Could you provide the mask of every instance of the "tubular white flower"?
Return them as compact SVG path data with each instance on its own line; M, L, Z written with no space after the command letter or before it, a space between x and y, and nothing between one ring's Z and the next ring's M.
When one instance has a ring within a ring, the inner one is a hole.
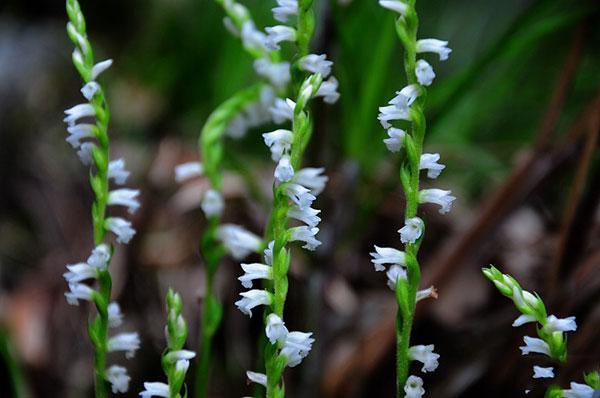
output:
M429 38L431 39L422 39L417 41L417 53L430 52L438 54L441 62L448 59L449 55L453 50L447 47L448 41L439 40Z
M108 312L108 320L109 326L113 328L117 327L121 325L123 321L123 315L120 308L119 304L115 302L113 302L109 304L107 308Z
M588 385L572 382L570 384L570 389L566 390L563 390L563 398L592 398L594 393L594 389Z
M233 36L238 37L239 37L241 33L230 18L228 17L224 17L223 20L223 24L226 30L230 32Z
M409 355L411 359L421 362L423 364L422 371L425 373L435 371L439 364L438 360L440 356L439 354L433 352L434 348L433 344L429 345L418 345L410 347L409 351Z
M190 365L190 361L186 359L178 359L176 363L175 370L177 376L177 373L180 377L184 377Z
M296 174L296 176L294 180L296 183L308 188L313 195L318 195L324 190L329 178L322 173L326 170L323 168L316 168L308 167L299 170Z
M76 152L80 160L84 165L89 166L93 163L92 153L96 146L93 143L89 142L85 142L80 145L80 149Z
M167 360L173 363L175 363L181 360L185 360L188 361L196 356L196 354L194 351L186 350L178 350L176 351L172 351L167 354L166 357Z
M91 255L88 257L87 262L90 266L99 269L106 269L111 256L109 247L103 243L95 247L92 251Z
M265 263L268 265L272 266L273 262L273 253L274 241L270 241L267 246L263 251Z
M310 207L316 198L315 196L311 194L309 189L299 184L295 183L291 183L286 185L285 190L286 195L301 209L305 208Z
M96 93L101 89L98 83L94 81L90 81L83 86L81 90L82 95L89 101L91 101L91 100Z
M289 99L284 100L280 98L276 98L272 107L268 108L274 123L279 124L283 123L286 121L292 121L295 107L295 102Z
M420 398L424 396L425 391L423 387L423 381L419 376L410 375L407 380L404 387L405 394L405 398Z
M106 378L111 384L112 391L114 394L119 393L124 393L128 391L129 387L130 377L127 373L127 369L121 366L113 365L107 369L106 374Z
M384 139L383 141L389 151L394 152L394 153L399 152L402 147L406 134L404 130L398 128L390 127L387 130L389 138Z
M317 97L323 97L323 102L330 104L334 104L339 99L340 95L338 91L338 80L332 75L328 80L323 82L320 86L315 95Z
M398 13L403 16L405 16L407 12L409 5L404 2L400 0L379 0L379 5L384 8L391 10Z
M262 32L257 29L254 24L251 20L248 20L243 23L241 33L241 37L244 48L251 50L265 53L270 50L265 46L267 36Z
M149 398L154 396L158 397L162 397L169 398L169 385L161 382L144 382L144 389L146 389L138 394L143 398Z
M292 206L288 212L288 217L298 220L305 223L310 227L315 227L320 223L321 219L318 215L320 212L320 210L314 209L312 207L308 207L301 210L298 206Z
M92 301L95 293L95 290L84 284L73 282L75 283L69 283L69 291L64 293L67 301L70 305L77 305L79 304L78 300Z
M317 247L321 245L321 242L314 237L319 232L319 228L313 227L301 226L299 227L295 227L290 229L291 235L290 241L301 241L305 243L302 247L309 250L314 251Z
M448 213L451 209L452 203L457 197L452 196L450 190L444 190L438 189L432 188L434 189L426 189L420 190L419 195L419 203L431 203L436 204L440 206L439 213L444 214Z
M247 371L246 374L248 379L252 382L262 385L266 387L267 385L267 378L266 374L249 371Z
M294 331L287 334L281 353L287 360L287 366L294 367L301 363L302 359L306 357L309 353L315 340L311 337L313 333L307 333L296 331Z
M87 103L82 103L84 104L79 104L72 107L64 111L67 116L62 120L70 126L74 125L78 119L86 117L90 117L95 116L95 111L93 106Z
M402 279L407 280L407 275L406 270L401 266L396 264L392 264L386 273L388 280L387 285L391 290L395 290L397 285L398 279Z
M76 264L70 264L66 266L68 272L64 273L63 276L68 283L76 283L81 282L88 279L98 279L98 269L93 267L86 263L78 263Z
M522 355L526 355L530 353L538 353L548 355L546 356L551 356L550 349L549 345L543 340L538 338L528 337L530 336L524 336L525 346L519 347L522 352Z
M284 41L296 42L296 30L288 26L282 25L277 25L272 27L266 27L265 30L268 35L266 38L265 43L266 47L271 50L279 50L281 46L278 44Z
M267 58L256 59L254 63L254 68L257 74L267 79L274 86L280 89L286 86L289 82L291 78L290 71L290 64L287 62L273 63Z
M374 265L376 271L385 271L383 264L393 264L401 266L406 266L406 258L405 253L399 250L393 248L387 247L379 247L375 245L375 252L372 252L369 254L373 257L371 261Z
M291 16L298 16L298 4L297 0L277 0L278 6L273 8L272 11L274 19L280 22L287 22Z
M121 205L127 207L130 214L135 212L140 206L140 204L137 198L141 192L138 190L122 188L109 192L108 199L108 205Z
M314 74L318 73L321 74L324 79L328 77L331 72L333 62L326 59L327 58L326 54L317 55L315 54L309 54L300 59L299 63L299 67L303 70L307 71Z
M128 244L136 232L132 227L132 223L122 218L116 217L106 219L105 227L112 232L117 235L117 242L124 244Z
M217 230L217 237L223 244L231 255L236 259L241 260L253 252L259 252L262 241L260 237L248 231L239 225L231 224L221 224Z
M121 333L116 335L112 337L108 340L108 352L121 351L125 351L126 358L134 358L136 350L138 350L140 346L140 340L139 336L137 332L133 332L129 333Z
M259 279L265 279L270 280L273 278L272 273L272 268L271 266L259 263L242 263L241 266L242 269L245 273L241 276L237 278L241 283L243 287L248 288L252 288L253 284L252 280Z
M534 373L532 377L535 379L540 378L553 378L555 377L553 369L553 367L547 367L533 366L533 369Z
M78 148L81 144L81 140L87 138L91 138L95 136L95 125L82 123L66 127L69 134L65 140L74 148Z
M114 160L109 162L108 173L108 178L113 180L117 185L123 185L126 181L130 174L130 172L125 169L125 163L124 159L120 158L121 159Z
M540 304L543 304L536 296L529 292L524 290L519 289L517 286L513 286L513 300L515 304L519 308L539 308Z
M577 329L577 325L574 316L569 317L562 319L557 317L553 315L547 316L547 323L544 328L551 333L557 332L561 332L576 331Z
M268 292L264 290L254 289L245 292L240 293L241 299L235 302L235 304L241 312L252 318L252 314L251 310L255 307L259 305L270 305L272 302L272 295Z
M185 181L202 175L204 170L202 163L198 162L186 162L175 167L175 179L179 184Z
M423 232L425 226L423 220L418 217L413 217L405 220L405 224L402 228L398 230L402 243L413 243L420 238Z
M278 315L272 313L267 316L267 324L265 330L266 335L270 342L274 344L278 341L283 343L286 339L289 333L283 321Z
M418 81L421 85L427 86L431 85L436 75L435 74L432 67L427 61L421 59L416 61L415 73Z
M435 179L439 176L442 171L446 166L442 164L437 163L441 156L437 153L432 154L428 153L423 153L421 156L419 170L428 170L426 175L430 178Z
M387 106L379 107L379 112L378 119L383 127L383 128L387 129L391 127L390 121L399 120L403 120L410 121L410 117L409 113L407 109L400 108L395 105L389 105Z
M288 155L284 155L280 158L274 173L274 177L280 182L288 182L293 178L294 174L294 170L290 162L290 159Z
M112 59L108 59L97 63L92 67L91 74L91 79L94 80L103 72L109 68L112 65L113 61Z
M396 92L396 96L389 101L389 104L395 105L399 108L403 110L407 110L414 102L420 94L420 90L419 86L415 84L411 84Z
M513 327L518 327L523 325L524 324L537 321L536 320L536 318L531 315L523 314L516 318L515 320L512 324Z
M437 291L435 287L434 286L430 286L429 288L418 290L416 296L416 302L429 298L433 298L437 299L438 297Z
M265 144L270 148L271 152L272 159L275 161L279 161L284 153L290 150L293 139L293 134L291 131L283 129L279 129L274 131L262 134Z
M222 197L220 193L213 189L209 189L204 195L201 202L201 210L205 213L206 217L214 217L212 216L220 217L224 209L224 202Z

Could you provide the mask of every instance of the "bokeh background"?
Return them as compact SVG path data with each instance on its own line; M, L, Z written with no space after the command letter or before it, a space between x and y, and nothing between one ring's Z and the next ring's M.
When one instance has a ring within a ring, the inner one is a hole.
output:
M509 326L518 313L483 277L479 268L491 263L516 276L526 288L540 293L556 316L576 315L579 328L569 339L569 363L557 368L557 382L564 386L600 364L600 161L597 149L600 126L600 7L597 1L539 0L419 0L420 36L448 39L454 51L447 62L434 64L437 78L428 95L426 151L440 152L447 167L434 186L453 190L458 199L451 214L441 217L433 207L421 208L429 229L421 251L425 286L435 284L440 299L420 303L412 342L422 344L434 343L442 357L437 372L424 376L428 397L515 397L532 388L531 396L541 396L544 383L531 380L533 358L521 357L518 349L523 333L533 334L532 325L516 330ZM180 186L174 182L173 166L197 158L196 139L208 113L227 97L256 80L250 59L222 25L223 11L210 0L82 0L97 58L113 58L116 64L103 76L113 114L110 133L113 154L125 157L133 173L130 185L142 189L142 208L134 217L138 234L131 245L119 247L113 262L114 292L126 315L125 329L136 329L142 334L143 348L127 365L133 376L129 397L137 396L144 380L161 380L160 355L163 346L164 294L169 285L182 292L190 325L189 347L195 349L203 287L203 264L196 246L205 223L198 205L203 180ZM334 107L315 101L315 134L307 153L306 165L325 166L331 182L316 206L322 209L321 246L314 254L295 251L286 316L293 329L314 331L317 341L308 359L286 375L288 397L391 397L394 390L394 331L395 301L381 273L374 273L368 254L373 244L397 245L404 204L398 180L398 164L381 143L385 136L376 119L377 111L403 84L402 51L393 31L393 16L369 0L315 0L319 26L311 48L333 59L342 97ZM70 63L71 46L66 36L64 3L56 0L2 0L0 10L0 396L15 396L13 379L23 380L22 397L91 397L91 349L84 327L90 308L68 306L64 297L64 264L86 257L92 244L89 210L92 197L85 171L65 139L62 111L80 101L78 76ZM232 305L241 289L235 278L242 272L234 261L226 259L217 274L217 292L226 307L223 325L217 335L210 397L236 397L252 393L243 373L254 365L256 337L261 333L261 317L247 318ZM260 136L270 125L226 143L226 219L262 234L269 207L273 165ZM272 26L271 0L246 0L258 26Z

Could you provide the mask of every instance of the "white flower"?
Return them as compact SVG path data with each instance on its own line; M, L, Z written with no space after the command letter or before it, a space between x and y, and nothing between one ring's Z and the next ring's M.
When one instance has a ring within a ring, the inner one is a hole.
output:
M539 353L544 354L551 357L550 349L549 345L543 340L538 338L528 337L530 336L524 336L524 341L526 345L519 347L522 352L522 355L526 355L530 353Z
M379 0L379 5L383 7L384 8L391 10L398 13L403 16L405 16L408 9L408 4L400 0Z
M417 53L430 52L438 54L440 61L447 60L449 55L453 50L447 47L448 42L436 39L422 39L417 41Z
M315 74L319 73L324 79L328 77L331 72L333 62L326 59L326 54L319 55L313 54L309 54L300 59L299 66L301 69L309 72Z
M437 368L439 364L438 360L440 356L439 354L433 352L434 348L433 344L429 345L418 345L410 347L409 351L410 359L418 361L423 364L422 371L426 373L427 372L432 372Z
M112 232L117 235L117 242L120 243L125 244L129 243L133 236L135 235L136 231L132 227L132 223L122 218L116 217L106 219L106 228Z
M90 266L99 269L106 269L111 256L109 247L103 243L95 247L92 251L91 255L88 257L87 262Z
M241 312L251 317L253 316L251 310L255 307L259 305L270 305L272 301L272 297L270 293L264 290L253 289L246 292L239 293L242 297L241 299L235 302L235 304Z
M123 320L123 315L120 308L119 304L115 302L113 302L108 305L108 320L109 326L114 328L119 326L122 324Z
M66 266L68 272L64 273L63 276L68 283L77 283L89 279L98 279L98 269L93 267L86 263L78 263L76 264L70 264Z
M450 195L452 191L448 190L434 189L424 189L419 192L419 203L431 203L436 204L440 206L439 213L444 214L448 213L451 209L452 203L456 198L456 197Z
M239 260L244 258L253 252L258 252L261 247L262 239L258 236L246 230L241 226L233 224L221 224L217 230L217 238L221 241L228 251L234 258Z
M393 248L385 247L379 247L375 245L375 252L371 252L370 255L373 257L371 261L374 265L376 271L385 271L383 264L395 264L401 266L406 266L406 258L405 253L399 250Z
M534 373L532 377L535 379L536 378L553 378L555 377L553 369L553 367L547 367L533 366L533 369Z
M334 104L339 99L340 95L338 91L338 83L337 79L332 75L327 81L322 82L320 86L315 95L317 97L323 97L323 102L330 104Z
M571 381L569 390L563 390L564 398L592 398L594 393L594 389L588 385L572 382Z
M267 36L262 32L256 29L255 24L250 20L248 20L243 23L241 33L241 37L243 45L246 49L262 52L268 52L268 48L266 48L265 44Z
M529 292L524 290L519 289L517 286L513 286L513 300L515 304L518 308L539 308L539 304L543 304L536 296Z
M423 381L420 377L411 375L408 378L404 387L405 394L405 398L420 398L424 395L425 391L423 387Z
M252 281L256 279L272 279L272 268L271 266L259 263L242 263L241 266L245 274L237 278L241 283L243 287L247 288L251 288L253 284Z
M202 163L198 162L187 162L176 166L175 171L175 179L178 183L182 183L182 182L202 175L204 170Z
M308 207L310 207L316 198L315 196L311 194L309 189L299 184L295 183L291 183L286 185L285 190L286 195L301 209Z
M80 160L84 165L89 166L91 165L93 160L92 155L93 150L95 149L95 145L90 142L86 142L81 144L80 148L77 152L77 154L80 159Z
M284 100L280 98L276 98L273 106L269 110L274 123L279 124L283 123L287 120L291 121L293 118L295 106L295 102L290 99Z
M246 374L248 379L252 382L262 385L266 387L267 385L267 378L266 374L249 371L247 371Z
M274 344L278 341L283 342L285 341L289 332L285 325L283 321L277 314L272 313L267 316L267 323L265 331L266 335L271 343Z
M574 316L569 317L562 319L558 318L553 315L547 316L547 323L544 328L551 333L557 332L561 332L576 331L577 327Z
M90 81L83 86L81 90L82 95L89 101L90 101L97 92L100 91L100 87L98 83L94 81Z
M233 36L238 37L240 36L240 32L232 20L228 17L224 17L223 20L223 24L227 31L229 31Z
M113 365L107 369L106 374L106 378L111 384L113 394L119 393L123 393L127 392L129 387L129 383L131 378L128 376L126 368L121 366Z
M423 232L425 226L423 220L418 217L413 217L405 220L405 225L397 231L400 233L401 241L403 243L413 243L420 238Z
M414 102L420 94L420 90L419 86L415 84L411 84L396 92L396 96L389 101L389 104L396 105L399 109L407 110Z
M398 128L390 127L387 130L389 138L384 139L383 141L389 151L394 152L399 152L402 147L406 134L404 130Z
M288 41L292 42L296 41L296 29L283 25L278 25L271 27L266 27L265 30L268 35L265 42L266 47L272 50L280 50L279 42Z
M272 63L268 58L261 58L254 61L254 68L257 74L267 79L274 86L278 88L284 88L291 79L290 70L290 66L289 62Z
M288 182L293 178L294 174L294 170L290 162L290 159L288 155L283 155L280 159L274 173L274 177L281 182Z
M112 65L113 61L112 59L108 59L97 63L92 67L91 75L91 79L94 80L103 72L109 68Z
M416 294L416 301L418 302L425 299L429 298L433 298L437 299L438 297L437 291L435 287L434 286L430 286L429 288L418 290Z
M265 261L266 264L272 266L273 262L273 253L274 241L270 241L267 246L267 248L265 248L263 252Z
M144 389L146 389L138 394L143 398L149 398L154 396L158 397L162 397L169 398L169 385L161 382L144 382Z
M314 209L312 207L308 207L301 209L297 206L292 206L289 210L287 215L291 218L298 220L305 223L310 227L314 227L318 225L321 220L321 218L317 216L320 212L320 210Z
M307 167L309 168L304 168L298 171L294 180L296 183L308 188L313 195L318 195L324 190L329 178L323 174L325 168L315 168Z
M95 111L93 106L87 103L79 104L72 107L64 111L67 116L62 120L70 126L73 126L77 120L81 118L95 116Z
M390 121L397 120L403 120L410 121L410 117L408 109L399 107L395 105L387 105L389 106L379 107L379 112L378 119L383 127L383 128L387 129L391 127Z
M82 300L91 301L93 300L93 295L95 294L95 290L86 285L74 282L75 283L69 283L69 287L70 291L66 292L65 295L67 302L71 305L77 305L79 304L78 300Z
M314 342L313 337L311 339L312 333L307 333L295 331L287 333L281 353L287 360L287 366L294 367L301 363L302 359L306 357L310 351Z
M184 376L187 371L188 370L190 365L190 361L186 359L179 359L181 360L177 360L175 370L176 374L180 376ZM185 351L187 350L182 350Z
M120 205L128 207L128 212L133 213L141 206L137 198L139 196L140 190L122 188L109 192L108 199L108 205Z
M407 280L407 275L406 270L401 266L396 264L392 264L386 273L388 280L387 285L391 290L395 290L398 282L398 279L402 279Z
M421 59L416 61L415 73L418 81L421 85L427 86L431 85L436 75L435 74L432 67L427 61Z
M81 124L73 125L66 127L69 134L65 140L74 148L78 148L81 144L81 140L85 138L91 138L95 136L94 132L96 128L95 125L82 123Z
M115 160L109 162L108 173L108 178L113 179L117 185L123 185L126 181L130 174L130 172L125 169L125 162L123 158Z
M297 0L277 0L278 6L273 8L272 11L274 19L280 22L287 22L290 16L294 16L298 15L298 4Z
M290 229L291 233L290 241L300 241L305 242L304 248L313 251L322 243L314 237L319 232L319 228L313 227L301 226L299 227L295 227Z
M129 333L121 333L114 336L109 339L108 344L108 352L121 351L126 351L126 358L133 358L135 355L135 351L139 349L140 345L140 339L138 333L134 332Z
M209 189L204 195L201 202L201 207L207 218L208 217L214 217L212 216L220 217L223 211L224 207L224 202L222 197L220 193L213 189Z
M171 362L174 363L178 362L182 360L188 361L196 356L196 354L194 351L186 350L175 350L177 351L173 351L169 352L166 356L166 359Z
M524 324L537 321L536 320L536 319L533 315L522 314L516 319L515 320L512 324L513 327L518 327Z
M430 178L434 179L438 177L442 171L446 166L442 164L437 163L441 156L437 153L432 154L428 153L424 153L421 155L419 169L422 170L428 169L427 176Z
M271 152L272 159L275 161L279 161L284 153L290 150L293 139L293 134L291 131L283 129L279 129L274 131L267 133L262 134L265 144L270 148Z

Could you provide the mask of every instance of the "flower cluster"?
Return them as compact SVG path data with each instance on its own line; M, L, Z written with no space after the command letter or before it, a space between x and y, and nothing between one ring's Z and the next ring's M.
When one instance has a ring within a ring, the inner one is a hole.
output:
M158 382L145 382L144 385L145 390L139 393L144 398L155 396L159 397L174 398L182 398L181 391L183 387L187 370L190 364L190 360L196 356L195 352L183 349L186 341L188 332L186 322L181 314L183 305L181 296L169 289L166 297L167 307L167 324L165 328L165 333L167 344L167 348L162 357L162 365L167 378L168 383Z
M122 324L123 318L119 305L110 301L112 281L108 268L112 257L112 248L104 242L106 233L110 231L114 233L118 243L128 243L135 233L130 221L120 217L106 217L107 205L125 206L131 214L140 207L138 190L123 188L109 190L110 179L118 186L124 185L129 175L123 159L110 160L108 131L109 111L102 87L97 81L98 76L112 64L112 59L95 63L92 48L86 33L85 19L77 0L68 0L66 6L68 17L67 32L75 47L71 60L85 83L81 91L87 102L79 104L65 111L68 136L66 140L74 148L84 165L92 167L90 181L95 198L92 210L95 246L87 261L68 265L64 277L69 286L69 291L64 294L69 304L77 306L80 300L93 302L99 313L88 329L91 341L94 346L96 383L96 390L103 392L107 381L111 384L113 393L127 392L130 379L124 367L115 365L106 368L106 352L125 351L127 359L133 357L140 344L139 335L134 332L117 334L109 338L109 328L116 328ZM86 281L97 281L98 290L84 283Z

